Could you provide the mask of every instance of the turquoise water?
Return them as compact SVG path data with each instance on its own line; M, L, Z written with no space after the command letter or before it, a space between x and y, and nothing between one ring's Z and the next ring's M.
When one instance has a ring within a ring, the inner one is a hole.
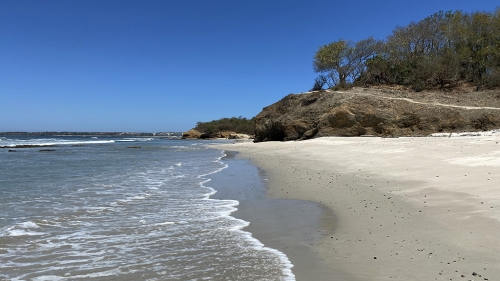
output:
M0 157L0 280L271 280L294 280L287 257L278 251L265 247L248 233L240 230L249 223L229 216L238 207L238 201L213 199L208 198L216 191L208 186L208 175L222 171L227 166L221 159L224 155L222 151L205 148L206 142L144 138L103 138L77 137L37 138L1 137L0 142ZM17 145L38 145L30 148L13 148Z

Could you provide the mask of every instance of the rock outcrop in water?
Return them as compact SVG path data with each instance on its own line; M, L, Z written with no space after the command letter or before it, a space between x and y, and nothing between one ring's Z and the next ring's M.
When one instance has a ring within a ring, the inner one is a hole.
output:
M253 138L252 136L245 134L238 133L229 131L225 131L213 133L203 133L198 131L194 129L192 129L188 131L183 133L182 138L185 139L212 139L216 138L235 139L248 139Z
M55 147L55 145L35 145L25 144L27 145L22 144L24 145L19 145L9 146L11 145L4 146L0 146L0 148L30 148L47 147Z
M358 136L367 135L396 137L401 136L423 136L438 132L482 131L500 127L500 91L476 92L459 92L419 93L404 91L378 90L357 88L347 91L321 91L298 94L291 94L279 101L265 108L256 117L255 142L299 140L325 136Z
M201 138L202 134L202 133L194 129L192 129L188 131L183 133L182 135L182 139L197 139Z

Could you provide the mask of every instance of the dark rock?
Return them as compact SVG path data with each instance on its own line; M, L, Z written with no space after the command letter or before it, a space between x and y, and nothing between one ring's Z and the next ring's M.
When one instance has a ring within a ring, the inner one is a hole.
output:
M8 150L8 152L16 152L16 150Z
M54 147L54 145L16 145L14 146L0 146L0 148L27 148L44 147Z
M136 149L137 148L141 148L141 146L128 146L130 147L126 147L129 148Z
M52 152L57 150L51 149L42 149L38 151L41 152Z

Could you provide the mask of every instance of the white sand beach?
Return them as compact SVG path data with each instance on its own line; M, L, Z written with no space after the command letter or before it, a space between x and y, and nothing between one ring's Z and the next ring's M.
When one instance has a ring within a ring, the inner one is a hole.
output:
M295 265L296 280L500 280L500 132L492 132L481 135L471 134L463 136L444 134L440 137L398 138L354 137L349 138L335 137L320 138L306 141L253 143L243 142L216 146L222 149L240 152L240 157L248 158L266 173L269 197L274 198L306 200L319 203L331 210L335 218L335 228L311 245L321 266L310 267L298 266L302 261L300 255L289 258ZM293 244L278 249L289 254L293 249ZM326 274L334 271L342 272L342 279ZM266 238L259 238L266 245Z

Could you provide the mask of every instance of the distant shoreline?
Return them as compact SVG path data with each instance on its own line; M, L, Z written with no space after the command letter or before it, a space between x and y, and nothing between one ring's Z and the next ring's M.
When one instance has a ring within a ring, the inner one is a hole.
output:
M146 132L138 132L140 133L134 132L0 132L0 136L48 136L61 137L68 136L68 137L72 136L76 136L87 137L85 136L93 137L97 136L106 137L137 137L141 136L155 137L172 136L176 136L181 137L183 132L158 132L154 133Z

